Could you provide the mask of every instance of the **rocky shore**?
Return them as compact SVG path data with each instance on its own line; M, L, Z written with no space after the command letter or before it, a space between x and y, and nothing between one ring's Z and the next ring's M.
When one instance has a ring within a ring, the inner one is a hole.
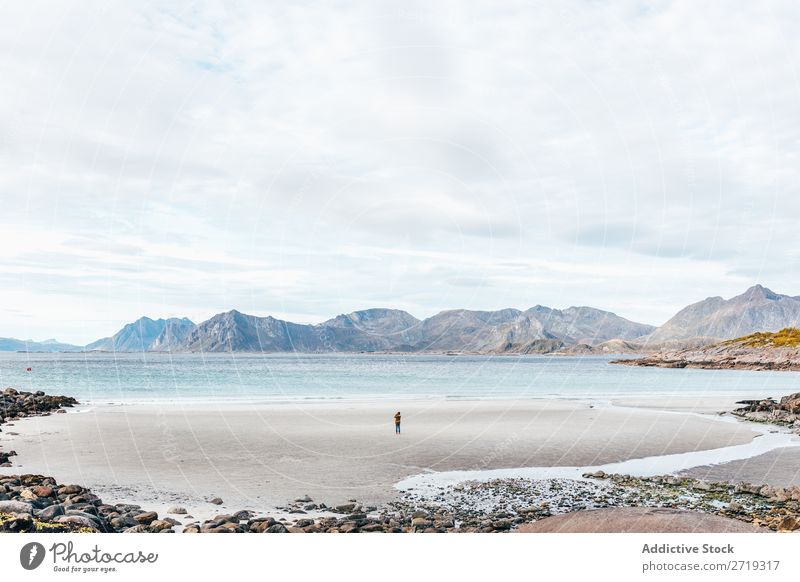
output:
M800 392L782 397L779 402L771 398L759 400L745 400L736 402L745 406L732 410L731 414L750 421L773 424L790 427L800 434Z
M672 368L731 369L789 371L800 371L800 330L789 328L775 333L759 333L702 347L684 349L659 351L641 358L613 360L609 363L633 366Z
M107 502L83 485L59 484L54 477L30 474L0 476L0 532L209 533L294 533L509 532L546 518L583 510L646 507L692 511L734 519L774 531L800 531L800 485L782 489L745 483L711 482L672 475L638 477L595 472L578 479L503 478L486 481L468 481L421 491L407 490L380 507L363 504L354 499L331 507L306 495L267 512L248 509L221 513L209 519L195 519L184 507L171 507L161 514L136 504ZM795 427L800 413L800 392L779 400L744 401L733 414L749 420ZM77 404L74 399L8 390L3 393L3 422L47 413ZM208 498L208 509L224 504L221 498Z
M9 476L0 478L0 532L23 532L188 533L437 533L462 532L503 533L551 516L592 509L642 507L679 509L718 515L777 531L800 531L800 486L781 488L744 483L712 482L669 475L642 478L625 475L609 475L600 472L586 475L581 480L563 479L538 480L517 478L464 482L430 495L416 495L410 492L380 508L364 506L355 501L333 507L315 503L307 496L276 509L276 513L288 512L290 516L278 518L256 514L250 510L218 515L202 522L188 515L183 507L170 508L166 517L133 504L104 502L89 490L78 485L58 485L53 478L36 475Z
M79 403L74 398L66 396L56 396L48 395L41 391L33 392L20 392L12 388L6 388L0 395L0 425L7 424L19 419L32 416L46 416L54 412L66 412L64 408L73 407ZM9 459L17 454L13 450L5 452L0 444L0 467L6 467L11 466Z

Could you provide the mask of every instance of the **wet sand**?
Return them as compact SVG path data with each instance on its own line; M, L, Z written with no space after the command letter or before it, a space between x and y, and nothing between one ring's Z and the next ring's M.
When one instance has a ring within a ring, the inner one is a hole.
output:
M682 475L712 481L742 481L757 484L767 484L777 487L785 487L800 485L800 447L784 447L750 458L717 465L705 465L681 472Z
M578 512L554 516L532 523L519 526L518 533L772 533L769 529L752 525L741 521L716 515L690 511L662 508L612 508Z
M186 404L99 406L46 417L28 418L3 427L6 449L17 449L13 467L0 469L4 473L34 472L89 486L104 498L168 506L176 504L217 510L276 506L306 494L330 505L355 498L364 503L382 503L397 494L392 485L411 475L433 471L478 470L534 466L592 466L634 458L718 448L750 442L756 434L742 423L728 423L695 414L606 406L569 400L527 401L420 401L403 403L403 435L395 436L392 418L397 409L381 403L229 404ZM203 502L214 495L226 502L220 509Z

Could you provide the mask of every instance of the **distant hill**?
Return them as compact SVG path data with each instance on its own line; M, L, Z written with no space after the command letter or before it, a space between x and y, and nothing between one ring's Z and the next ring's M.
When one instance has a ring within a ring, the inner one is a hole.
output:
M650 367L677 368L738 369L763 370L800 370L800 329L788 328L775 332L760 332L702 347L654 353L640 359L614 361L620 364Z
M576 307L561 311L538 306L525 312L514 309L490 311L448 310L421 321L404 311L380 308L344 314L316 325L297 324L268 317L257 317L233 311L217 315L193 329L178 349L186 351L327 352L392 351L415 352L504 353L549 353L578 338L591 342L604 342L617 336L635 338L654 330L652 326L631 322L612 313L586 307Z
M235 310L216 315L192 329L180 349L184 351L224 352L229 351L272 352L352 352L389 350L404 343L402 333L406 326L414 326L419 322L404 311L385 309L373 309L342 315L318 325L298 324L269 317L260 317L243 314Z
M585 306L556 309L539 305L523 311L511 308L489 311L459 309L443 311L422 321L402 310L383 308L368 309L340 315L318 324L299 324L274 318L249 315L233 310L218 314L197 325L185 318L153 319L145 317L127 325L114 335L89 344L86 349L107 351L244 352L373 352L511 354L557 353L568 354L590 354L668 352L689 348L696 349L725 340L758 332L774 332L787 327L800 326L800 298L778 294L760 285L755 285L742 294L727 300L720 297L712 297L685 307L660 327L634 322L607 311Z
M760 285L755 285L742 294L727 300L720 297L712 297L686 307L679 312L645 339L649 344L662 344L671 340L681 340L699 337L722 339L730 339L757 332L774 332L786 327L800 326L800 298L778 294Z
M68 352L81 351L83 347L59 342L55 339L51 339L40 342L29 340L20 340L12 338L0 338L0 352L15 352L19 351L34 352Z
M176 342L172 341L177 335L184 339L189 328L193 328L194 324L190 320L174 318L154 320L148 317L142 317L134 322L126 325L113 336L98 340L87 345L85 350L93 350L113 352L149 351L155 349L163 349L168 345L179 345L183 340Z

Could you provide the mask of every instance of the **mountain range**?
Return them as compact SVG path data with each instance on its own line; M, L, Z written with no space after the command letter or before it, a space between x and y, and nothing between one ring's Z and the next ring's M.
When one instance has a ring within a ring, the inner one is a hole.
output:
M590 307L571 307L561 310L538 305L524 311L509 308L495 311L447 310L421 321L403 310L378 308L343 314L318 324L299 324L274 318L249 315L233 310L218 314L197 325L185 318L153 319L145 317L126 325L112 336L98 340L83 347L49 341L39 343L0 338L0 351L69 351L272 352L413 352L503 353L613 353L645 351L667 347L707 344L760 331L772 331L800 325L800 298L775 293L757 284L740 295L730 299L712 297L686 307L660 327L630 321L613 313Z

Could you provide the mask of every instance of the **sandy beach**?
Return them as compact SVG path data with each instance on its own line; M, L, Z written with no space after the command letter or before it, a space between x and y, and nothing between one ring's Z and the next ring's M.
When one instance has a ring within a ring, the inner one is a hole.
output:
M556 400L424 402L403 402L403 435L395 436L392 417L396 409L385 403L225 404L145 404L81 407L69 413L25 419L4 427L8 447L18 451L13 467L2 469L4 473L33 472L57 476L63 482L85 483L107 498L162 505L179 503L191 507L205 506L208 498L219 495L229 508L260 508L280 505L305 494L331 505L355 498L364 503L382 503L397 495L392 485L411 475L452 470L481 470L537 466L589 466L637 458L717 448L748 443L756 434L748 426L686 411L675 413L653 409L604 405L582 401Z

